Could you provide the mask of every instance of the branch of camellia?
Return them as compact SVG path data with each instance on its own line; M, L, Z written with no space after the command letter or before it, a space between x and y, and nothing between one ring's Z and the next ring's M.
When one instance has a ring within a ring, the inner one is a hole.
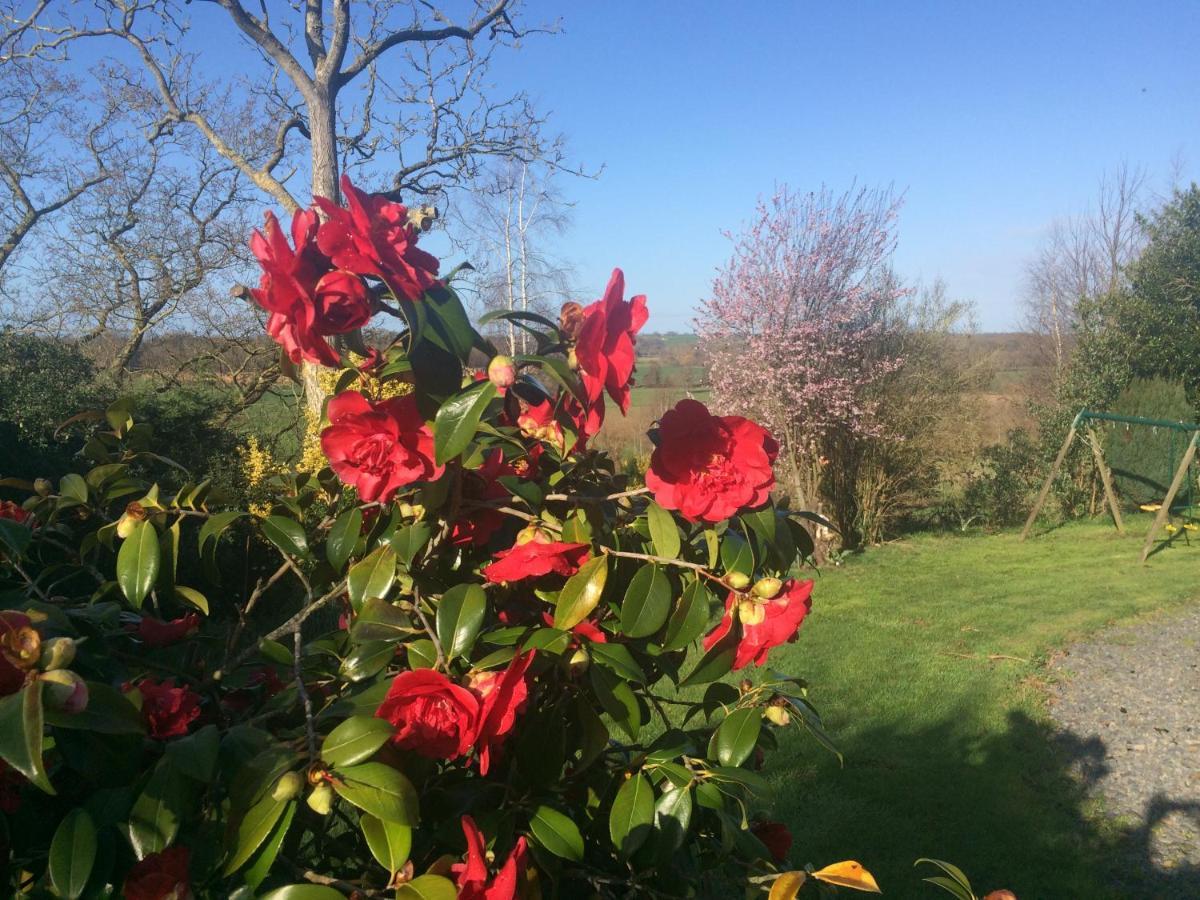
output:
M308 753L310 761L317 760L317 740L316 736L312 702L303 679L302 664L302 623L298 623L294 626L293 635L293 667L295 684L304 710Z
M209 681L219 681L226 672L234 670L256 653L262 641L278 639L292 633L294 629L318 611L343 595L347 588L347 581L343 579L338 582L325 594L307 605L283 623L265 634L254 644L244 650L230 663L214 671Z
M421 607L422 598L414 586L413 593L413 608L423 628L433 644L437 657L436 668L440 670L444 669L446 664L446 658L441 644L435 629L431 625Z
M706 567L702 565L682 560L628 551L619 551L602 545L599 550L604 554L616 557L635 559L663 565L685 568L696 571L700 575L729 589L731 588L722 577L715 575Z
M547 501L563 501L586 502L594 503L611 501L643 495L649 492L649 487L638 488L610 494L603 496L596 496L557 494L548 494L543 498Z
M232 630L226 648L226 660L236 646L249 615L253 610L261 596L281 578L290 568L289 562L285 561L266 581L260 579L244 607L239 610L239 617Z

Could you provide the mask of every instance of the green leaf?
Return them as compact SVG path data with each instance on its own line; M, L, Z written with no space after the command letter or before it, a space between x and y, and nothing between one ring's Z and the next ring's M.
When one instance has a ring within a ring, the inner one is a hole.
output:
M650 562L638 570L630 581L620 610L620 627L622 632L630 637L637 638L649 636L658 630L666 620L670 610L671 588L669 577L661 567Z
M627 647L623 645L614 643L591 643L589 647L593 660L598 664L610 669L623 679L632 682L642 684L646 683L646 676L640 665L636 661Z
M368 762L357 765L339 769L333 783L334 789L346 800L369 814L381 819L412 827L419 825L418 798L413 785L403 774L383 763Z
M174 593L175 575L178 564L180 537L180 525L178 520L159 534L160 552L160 563L159 570L155 583L155 589L160 592L160 596L170 596Z
M724 642L716 645L702 657L695 667L681 683L680 687L706 683L715 680L727 674L731 670L736 648L732 646L723 646Z
M229 875L244 865L272 833L290 801L285 799L275 799L269 792L245 813L238 825L232 841L232 852L224 867L224 874Z
M277 547L284 553L292 556L303 557L308 555L308 546L306 534L302 526L294 520L284 516L274 515L262 520L260 526L263 534Z
M555 610L553 623L554 627L563 630L569 630L587 618L599 603L606 583L608 571L608 557L602 554L593 558L580 567L579 571L569 578L560 592Z
M685 588L669 619L663 642L663 649L668 651L683 649L702 634L709 624L711 613L711 594L702 582L698 579Z
M762 718L760 710L754 708L738 709L726 717L714 733L713 743L717 761L723 766L739 766L747 760L753 751L761 729Z
M177 835L189 794L188 787L183 775L177 771L168 758L163 758L159 762L142 792L132 806L128 823L128 836L135 855L140 861L150 854L160 852L170 846Z
M731 528L726 532L721 541L720 554L722 564L726 572L740 572L749 576L754 572L754 561L753 552L748 542Z
M655 825L661 837L663 851L672 852L682 846L690 824L693 808L691 793L687 786L678 786L665 791L661 796L655 806Z
M83 711L73 714L49 709L45 710L45 722L57 728L75 729L107 734L143 734L145 729L140 712L122 693L104 683L88 681L88 705Z
M325 885L303 884L293 884L276 889L263 896L260 900L346 900L345 895L333 888Z
M672 514L651 500L647 508L648 524L652 541L658 555L670 559L678 558L681 548L681 539L679 531Z
M242 876L244 881L252 890L256 890L269 873L277 858L294 818L298 804L295 800L287 804L284 813L279 819L270 835L254 855Z
M157 578L160 564L160 546L157 532L149 521L141 521L135 525L131 534L123 542L118 553L116 572L118 583L130 604L139 610Z
M441 876L427 874L418 877L400 887L396 893L396 900L457 900L457 890L453 882Z
M71 473L62 477L60 481L60 495L77 501L85 505L88 501L88 487L84 478L77 473Z
M198 544L202 554L211 541L214 545L219 540L220 536L232 523L246 513L234 510L217 513L209 517L201 527L198 536Z
M361 509L354 507L341 514L331 526L326 538L326 557L335 572L340 573L351 556L360 538L363 518Z
M652 786L642 774L638 773L624 782L616 794L609 816L609 832L612 843L622 857L628 858L644 843L651 833L655 812Z
M352 682L359 682L378 674L395 657L396 645L388 641L369 641L359 645L343 660L339 669L339 675L346 680Z
M390 875L400 870L408 860L410 854L412 841L412 828L393 822L388 822L364 813L358 821L370 851L374 857Z
M355 620L351 632L352 640L360 642L386 640L395 642L412 634L412 623L407 614L390 602L375 598L366 601Z
M321 758L326 764L336 767L352 765L370 758L392 737L394 730L389 721L373 716L352 716L335 727L325 739L321 748Z
M598 700L605 711L632 740L636 740L643 722L642 710L637 697L628 684L603 667L593 666L588 669L593 689Z
M76 808L67 813L56 830L51 843L49 857L49 873L52 885L57 893L68 900L76 900L83 892L94 865L97 851L97 838L95 825L89 813L84 808Z
M209 606L208 601L204 594L193 588L181 585L175 585L174 590L174 594L177 599L190 605L198 609L207 616L209 613Z
M220 736L216 725L210 724L189 735L170 742L167 746L165 755L169 757L177 770L202 784L210 783L216 770L220 743Z
M0 519L0 549L4 549L14 557L19 558L28 546L32 538L32 530L24 525L8 519Z
M542 805L536 809L529 823L533 837L539 844L551 853L562 858L577 862L582 861L584 853L584 845L582 836L576 824L567 816L552 807Z
M434 427L436 462L440 465L457 456L466 448L476 433L481 418L488 405L497 395L497 387L490 381L481 381L452 397L441 405L435 418Z
M469 654L483 623L486 610L486 594L480 586L471 584L459 584L447 590L439 601L436 614L436 627L439 640L447 659L453 659Z
M42 753L43 745L43 719L42 686L39 681L34 680L29 682L18 692L0 698L0 758L48 794L55 794L46 772Z
M410 567L417 554L426 546L432 534L431 526L424 522L416 522L408 526L396 529L388 541L406 567Z
M428 639L422 639L409 642L405 647L406 657L411 669L434 668L437 661L437 654L436 649L432 641Z
M347 587L352 607L357 613L368 599L375 598L385 599L394 581L396 569L396 552L389 546L381 545L363 559L351 566L347 579Z

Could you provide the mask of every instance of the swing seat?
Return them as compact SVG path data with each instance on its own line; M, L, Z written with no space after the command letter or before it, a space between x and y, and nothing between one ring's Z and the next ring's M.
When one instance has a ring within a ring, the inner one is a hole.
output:
M1146 503L1139 506L1140 510L1148 512L1156 512L1163 506L1159 503Z

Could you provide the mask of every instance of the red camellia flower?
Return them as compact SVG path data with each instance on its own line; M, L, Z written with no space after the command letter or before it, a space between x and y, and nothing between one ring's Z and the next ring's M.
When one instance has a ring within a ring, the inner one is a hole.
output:
M416 300L437 284L438 259L417 248L418 231L409 221L407 207L380 196L368 194L355 188L348 177L343 175L340 184L347 205L344 209L326 198L317 197L313 199L328 218L320 227L317 239L320 249L331 258L335 266L357 274L380 276L398 297Z
M433 759L451 760L466 755L475 741L480 714L480 702L472 691L454 683L441 673L430 669L418 669L399 673L394 679L385 698L377 710L376 715L390 722L396 730L392 740L395 745Z
M567 576L574 574L589 557L588 544L582 543L554 542L539 536L522 541L519 537L517 544L507 550L498 551L495 555L495 561L481 570L487 580L494 583L512 582L546 575L552 573Z
M629 302L623 301L624 277L621 269L614 269L603 297L583 309L584 318L576 343L576 356L589 400L597 400L605 389L624 413L628 410L630 399L630 385L635 363L635 336L647 321L648 313L645 295L634 296Z
M176 846L148 856L131 868L124 881L124 900L191 900L193 894L190 887L188 869L191 855L186 847Z
M19 691L24 685L29 673L36 664L41 652L41 639L37 631L33 628L31 619L25 614L11 610L2 610L0 614L0 697Z
M770 600L760 601L747 595L731 591L727 598L725 615L712 632L705 637L703 644L706 652L731 633L735 609L741 626L741 637L738 642L732 667L733 671L742 668L752 661L759 666L765 663L770 649L795 639L799 627L811 608L812 580L798 581L790 579L784 583L781 592Z
M200 695L186 687L176 687L171 679L158 683L149 678L138 683L136 687L142 698L141 713L151 737L161 740L186 735L190 725L200 714Z
M780 822L758 821L751 825L750 831L767 849L776 863L782 864L786 862L787 857L793 843L793 838L788 828Z
M519 881L527 865L527 841L523 835L519 838L511 854L501 867L494 878L489 879L484 838L471 816L463 816L461 824L466 838L467 848L466 861L451 866L451 871L455 874L459 900L515 900Z
M0 502L0 519L7 519L18 523L23 524L29 519L30 513L14 502L9 500L4 500Z
M351 272L334 270L328 258L319 251L316 240L319 221L313 210L300 210L293 217L291 230L294 247L288 242L272 212L267 214L263 232L255 231L250 247L263 270L259 287L250 291L257 303L270 314L267 324L268 334L282 346L295 364L305 360L328 366L339 365L338 355L324 338L330 335L345 333L366 324L371 319L372 303L366 285L359 276Z
M660 419L658 444L653 452L645 480L657 503L665 508L677 510L689 521L720 522L743 509L759 507L766 502L775 483L772 466L779 449L778 444L764 428L740 416L712 416L704 404L692 399L683 399Z
M192 634L198 629L200 620L197 613L190 613L180 618L168 621L163 621L146 616L141 619L136 626L127 626L146 646L156 648L171 645Z
M501 449L489 451L479 469L464 471L461 484L462 498L470 508L467 512L453 522L449 534L449 542L456 546L482 546L505 524L505 516L496 509L472 504L508 498L511 493L497 481L500 477L517 475L516 470L505 460Z
M475 741L476 756L481 774L486 775L490 767L492 756L497 753L512 728L528 697L528 687L525 680L525 676L535 654L531 651L514 658L503 672L486 672L475 675L468 685L480 699L480 716Z
M343 482L355 486L363 502L389 501L400 487L419 481L435 479L441 475L443 467L434 463L434 446L432 432L418 411L415 398L411 394L376 402L370 401L357 391L346 391L332 398L327 408L330 425L321 432L321 447L333 470Z

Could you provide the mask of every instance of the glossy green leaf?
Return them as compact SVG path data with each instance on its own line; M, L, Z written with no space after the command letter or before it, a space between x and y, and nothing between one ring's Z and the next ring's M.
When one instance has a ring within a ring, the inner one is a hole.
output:
M680 682L680 686L686 686L710 682L722 677L731 670L736 648L732 646L725 646L723 642L716 645L700 659L693 670Z
M341 892L331 887L325 885L305 884L293 884L276 889L263 896L260 900L346 900L346 896Z
M396 567L396 553L390 546L381 545L350 568L347 579L347 587L352 607L357 613L369 598L385 598L395 579Z
M203 784L211 782L216 770L220 745L220 735L216 724L209 724L190 734L172 741L167 745L166 754L178 771Z
M606 583L608 571L608 558L605 554L593 558L580 567L579 571L570 577L560 592L554 614L553 624L556 629L569 630L587 618L599 603Z
M415 522L406 526L397 528L387 541L397 553L399 558L406 567L410 567L415 558L428 543L432 533L432 528L427 522Z
M249 861L251 857L273 832L290 801L283 799L275 799L269 792L249 809L238 824L231 843L231 853L225 864L224 872L227 876Z
M252 890L256 890L268 875L276 860L289 831L299 803L294 800L287 803L283 814L276 823L271 833L252 857L242 875L243 880Z
M657 555L670 559L678 558L681 548L681 539L678 527L671 513L651 500L647 508L647 516L650 533Z
M396 893L396 900L457 900L458 892L453 882L441 876L427 874L420 876L401 886Z
M328 531L325 544L327 559L335 572L340 573L353 553L360 538L363 518L361 509L353 507L337 517Z
M653 789L649 781L639 772L626 780L618 791L609 814L609 832L612 843L622 857L628 858L645 842L651 832L655 814Z
M156 581L160 565L160 547L158 535L153 525L148 521L141 521L134 526L132 532L123 542L118 552L116 570L117 581L129 603L139 610Z
M434 421L435 455L438 464L443 464L461 453L475 436L481 418L488 405L497 395L497 387L490 381L480 381L441 404Z
M307 556L308 552L307 536L302 526L294 520L280 515L274 515L261 520L260 525L263 534L278 548L284 553L291 556L302 557Z
M412 641L405 645L406 657L410 668L414 669L435 667L437 660L436 648L430 639L421 639Z
M749 758L753 751L761 730L762 718L761 712L755 708L737 709L723 720L714 733L713 744L717 761L723 766L740 766Z
M720 552L721 562L726 572L740 572L749 576L754 572L754 558L752 549L745 539L731 528L724 535L721 540Z
M376 675L394 659L396 648L394 643L387 641L370 641L359 644L343 661L339 669L339 675L346 680L352 682L359 682Z
M632 638L646 637L657 631L665 622L670 611L671 587L668 575L661 566L650 563L640 568L630 580L620 611L620 628L623 633Z
M334 789L346 800L369 814L381 819L416 828L419 822L418 797L415 789L407 778L395 769L382 763L368 762L357 765L338 769L333 782Z
M628 736L632 740L636 740L643 722L642 710L637 698L627 682L600 666L591 666L589 672L592 686L598 700L605 711Z
M370 758L392 737L394 730L389 722L381 718L373 716L352 716L335 727L325 739L321 747L321 758L326 764L336 767L346 766L361 762Z
M88 501L88 486L83 477L75 473L70 473L60 478L60 495L77 501L85 505Z
M678 650L686 648L689 644L701 636L710 624L711 610L711 594L702 582L698 578L686 587L671 613L663 640L663 650Z
M659 833L663 851L671 852L679 848L683 843L691 821L693 806L691 793L687 785L674 787L664 792L655 805L655 826Z
M385 870L392 874L400 870L408 860L411 851L412 837L412 827L382 820L367 814L362 814L359 819L359 824L370 851L374 857Z
M537 808L530 820L530 829L535 840L544 848L554 855L573 861L582 861L584 853L584 845L582 836L576 824L566 815L551 807L543 805Z
M624 680L640 684L646 682L646 675L627 647L621 644L613 643L591 643L589 647L593 661L611 670Z
M217 513L209 516L201 527L198 536L198 543L201 553L205 551L210 543L215 544L219 539L222 533L235 521L246 514L235 510Z
M412 623L408 615L398 607L388 601L372 598L364 603L352 626L351 635L354 642L379 641L397 641L412 634Z
M47 775L43 758L43 719L42 686L39 681L34 680L27 683L20 691L0 698L0 758L48 794L55 793Z
M95 862L97 850L97 837L95 825L89 813L84 808L75 808L66 814L56 830L51 843L48 864L50 879L56 892L69 900L75 900L82 895Z
M87 681L89 696L87 708L77 713L68 713L49 709L45 710L45 721L54 727L81 730L107 734L142 734L145 730L140 712L122 693L104 683Z
M174 768L169 759L164 758L158 763L145 787L132 806L128 823L128 836L135 855L140 860L150 854L160 852L170 846L176 837L189 795L188 785L183 775Z
M480 586L471 584L458 584L446 591L438 603L436 618L436 630L444 653L449 660L468 655L483 623L486 610L486 594Z
M0 551L19 558L31 542L32 536L31 529L10 519L0 519Z

